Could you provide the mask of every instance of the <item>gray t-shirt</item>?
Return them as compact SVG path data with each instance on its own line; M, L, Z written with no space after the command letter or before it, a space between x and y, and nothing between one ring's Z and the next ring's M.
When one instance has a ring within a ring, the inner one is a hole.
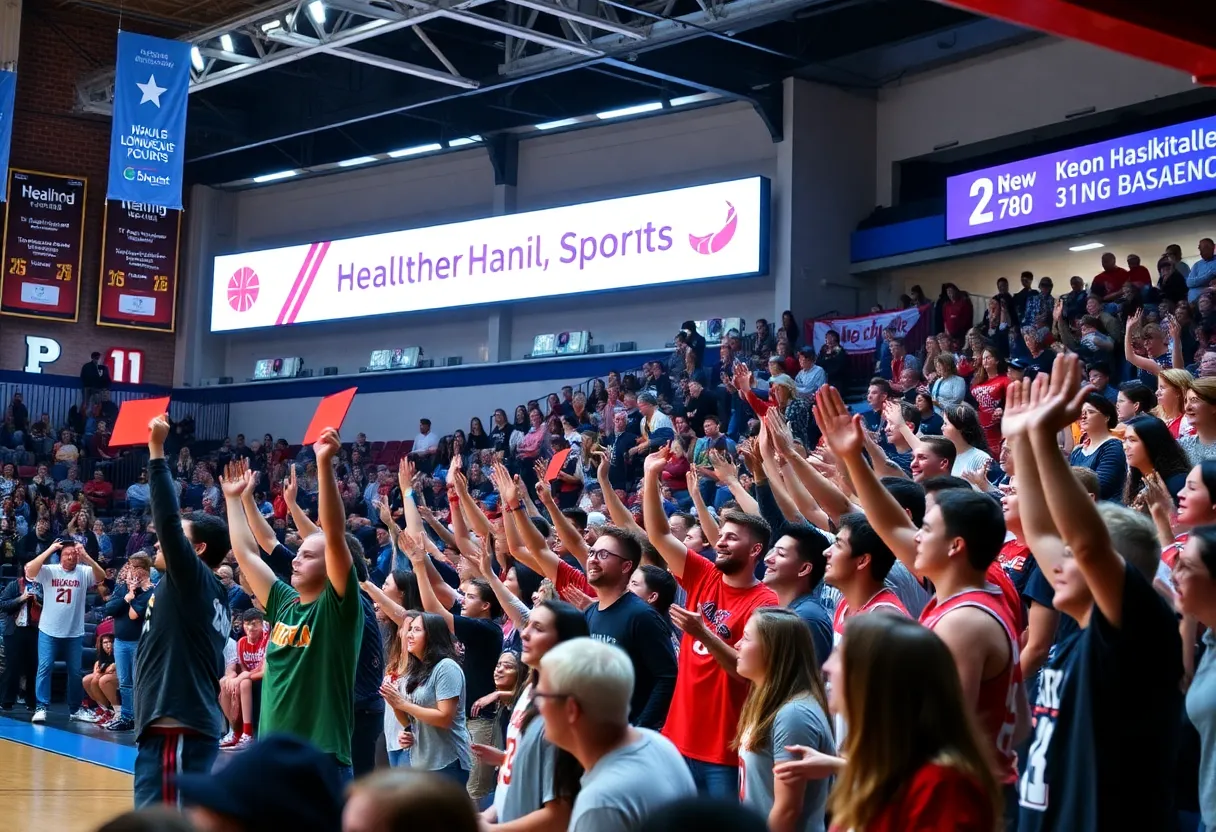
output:
M683 758L671 742L659 734L648 729L636 728L637 739L601 758L581 779L581 790L574 804L568 832L635 832L650 814L675 801L696 796L695 784Z
M518 734L516 747L510 760L503 764L510 767L505 776L509 779L498 813L498 823L504 823L516 820L542 808L555 799L555 770L558 750L544 738L544 719L537 716Z
M791 745L803 745L828 754L835 754L836 750L827 716L817 701L810 696L789 701L779 709L773 723L771 740L766 744L754 750L740 749L741 801L767 819L774 804L774 783L773 768L776 763L796 758L784 749ZM803 832L823 832L825 825L824 815L831 779L807 781L800 818L794 828Z
M411 767L435 772L458 760L464 769L470 769L468 736L465 715L465 676L459 664L453 660L445 658L436 665L428 678L410 693L411 702L423 707L436 708L441 700L458 699L455 717L450 729L442 729L411 718L411 728L414 739L410 757Z
M1199 798L1200 810L1204 825L1209 830L1216 829L1216 637L1210 629L1204 636L1206 651L1197 668L1185 699L1187 715L1196 728L1201 738L1201 749L1199 779Z

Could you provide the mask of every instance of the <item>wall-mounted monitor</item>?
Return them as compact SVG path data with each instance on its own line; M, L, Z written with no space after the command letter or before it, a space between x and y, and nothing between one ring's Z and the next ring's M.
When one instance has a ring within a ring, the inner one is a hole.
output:
M533 348L531 354L534 357L541 357L556 355L557 339L557 335L553 333L535 336Z
M256 361L253 380L264 380L278 378L293 378L298 375L303 367L303 359L298 357L284 358L263 359Z
M422 352L420 347L410 347L406 348L384 349L372 351L367 369L375 371L410 369L417 367L419 358Z
M770 182L761 176L431 227L218 256L214 261L211 331L225 332L597 292L765 274L768 270Z

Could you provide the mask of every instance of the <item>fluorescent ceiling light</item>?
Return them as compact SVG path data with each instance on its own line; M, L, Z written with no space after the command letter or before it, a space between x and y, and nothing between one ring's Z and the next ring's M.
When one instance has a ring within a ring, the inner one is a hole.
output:
M226 33L220 36L220 40L221 48L225 51L230 52L234 52L234 42L231 34Z
M312 20L318 24L324 24L326 17L326 9L324 3L319 0L315 0L308 5L308 12Z
M197 46L192 46L190 52L191 62L196 71L201 72L205 67L205 63L200 51Z
M254 182L259 184L271 182L289 178L296 176L299 171L293 170L288 170L259 176L253 178Z
M713 100L719 97L716 93L710 92L696 94L674 98L669 101L670 107L678 107L709 100Z
M276 29L281 28L282 24L280 20L274 19L260 25L263 33L268 33Z
M483 139L479 134L467 137L454 139L448 142L449 147L455 148L481 142Z
M648 103L636 105L624 108L597 113L596 118L603 120L615 119L660 110L663 106L662 102L648 102Z
M376 161L376 157L372 156L363 156L341 161L337 163L338 166L343 168L357 166Z
M1069 247L1069 251L1074 252L1081 252L1103 248L1104 244L1097 242L1086 243Z
M534 125L535 129L544 131L572 125L579 123L579 119L575 118L567 118L549 122L541 123Z
M429 144L395 150L386 154L391 158L401 158L435 151L442 150L443 146L437 143Z

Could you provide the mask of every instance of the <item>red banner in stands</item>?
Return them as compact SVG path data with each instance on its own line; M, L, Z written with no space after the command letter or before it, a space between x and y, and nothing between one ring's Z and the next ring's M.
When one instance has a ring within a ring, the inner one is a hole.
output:
M75 322L78 317L87 179L13 169L9 173L8 193L0 276L0 313L17 316Z
M97 321L99 325L168 332L174 331L181 216L182 212L157 206L109 200L106 204L101 257L99 299Z

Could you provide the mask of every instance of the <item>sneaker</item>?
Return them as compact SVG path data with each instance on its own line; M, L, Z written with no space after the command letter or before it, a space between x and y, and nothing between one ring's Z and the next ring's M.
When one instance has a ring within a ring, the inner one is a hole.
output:
M251 735L243 734L237 741L232 749L235 751L239 751L247 748L254 743L254 739Z
M220 749L231 749L237 744L238 738L231 730L221 739L219 746Z
M70 720L96 724L100 719L95 712L85 708L81 707L71 714Z
M134 722L130 719L125 719L119 716L107 723L104 727L106 731L122 732L134 730Z
M32 717L31 718L31 723L44 723L46 720L46 709L41 707L36 708Z
M107 708L99 707L92 711L97 718L96 722L103 725L115 718L116 714Z

